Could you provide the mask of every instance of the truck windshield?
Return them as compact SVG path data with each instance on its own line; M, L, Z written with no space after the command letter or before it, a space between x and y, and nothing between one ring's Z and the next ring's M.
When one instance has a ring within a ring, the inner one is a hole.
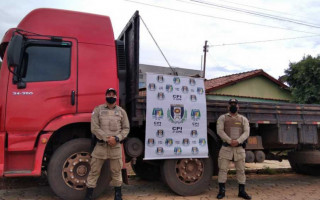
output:
M31 45L27 46L24 53L22 65L22 71L20 72L23 78L23 81L28 82L53 81L67 80L70 76L71 52L71 43L65 43L65 45L58 46L36 45Z

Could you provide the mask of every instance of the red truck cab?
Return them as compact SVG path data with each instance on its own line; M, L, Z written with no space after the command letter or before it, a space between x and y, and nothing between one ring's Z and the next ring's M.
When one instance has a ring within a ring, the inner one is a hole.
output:
M91 113L94 107L105 102L105 90L110 87L119 90L119 82L116 44L110 18L106 16L63 10L49 9L36 9L28 14L19 24L17 28L11 29L4 35L0 48L0 54L3 61L0 76L0 176L12 177L17 176L40 176L43 170L50 170L50 162L59 162L51 159L63 144L69 149L90 145L90 127ZM87 173L90 167L87 154L76 154L71 157L65 157L64 170L73 171L65 174L62 180L74 191L81 190L80 196L83 195ZM71 191L71 194L59 195L67 199L77 199ZM79 142L74 147L72 141L79 138L89 138ZM53 187L62 183L52 183L48 180L52 188ZM75 166L71 169L68 162ZM53 188L55 192L60 192Z

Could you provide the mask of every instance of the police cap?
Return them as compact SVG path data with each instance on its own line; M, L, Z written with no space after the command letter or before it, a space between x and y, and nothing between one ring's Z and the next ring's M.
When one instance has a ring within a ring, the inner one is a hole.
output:
M106 90L106 95L111 92L114 92L112 93L117 94L116 90L114 88L110 88Z
M236 99L230 99L228 103L231 104L238 104L238 100Z

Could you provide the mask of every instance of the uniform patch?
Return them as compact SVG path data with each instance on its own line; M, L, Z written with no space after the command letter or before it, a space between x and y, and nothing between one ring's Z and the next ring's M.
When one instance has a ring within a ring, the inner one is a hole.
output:
M236 125L241 125L241 123L239 122L235 122Z

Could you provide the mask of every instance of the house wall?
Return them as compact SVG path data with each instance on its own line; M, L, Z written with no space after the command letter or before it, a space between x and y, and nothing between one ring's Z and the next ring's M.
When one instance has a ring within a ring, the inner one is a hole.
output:
M267 102L289 102L292 98L290 91L281 88L276 84L263 76L259 76L244 80L225 87L216 90L210 91L206 98L211 99L224 100L229 98L232 96L244 97L242 98L244 101Z

